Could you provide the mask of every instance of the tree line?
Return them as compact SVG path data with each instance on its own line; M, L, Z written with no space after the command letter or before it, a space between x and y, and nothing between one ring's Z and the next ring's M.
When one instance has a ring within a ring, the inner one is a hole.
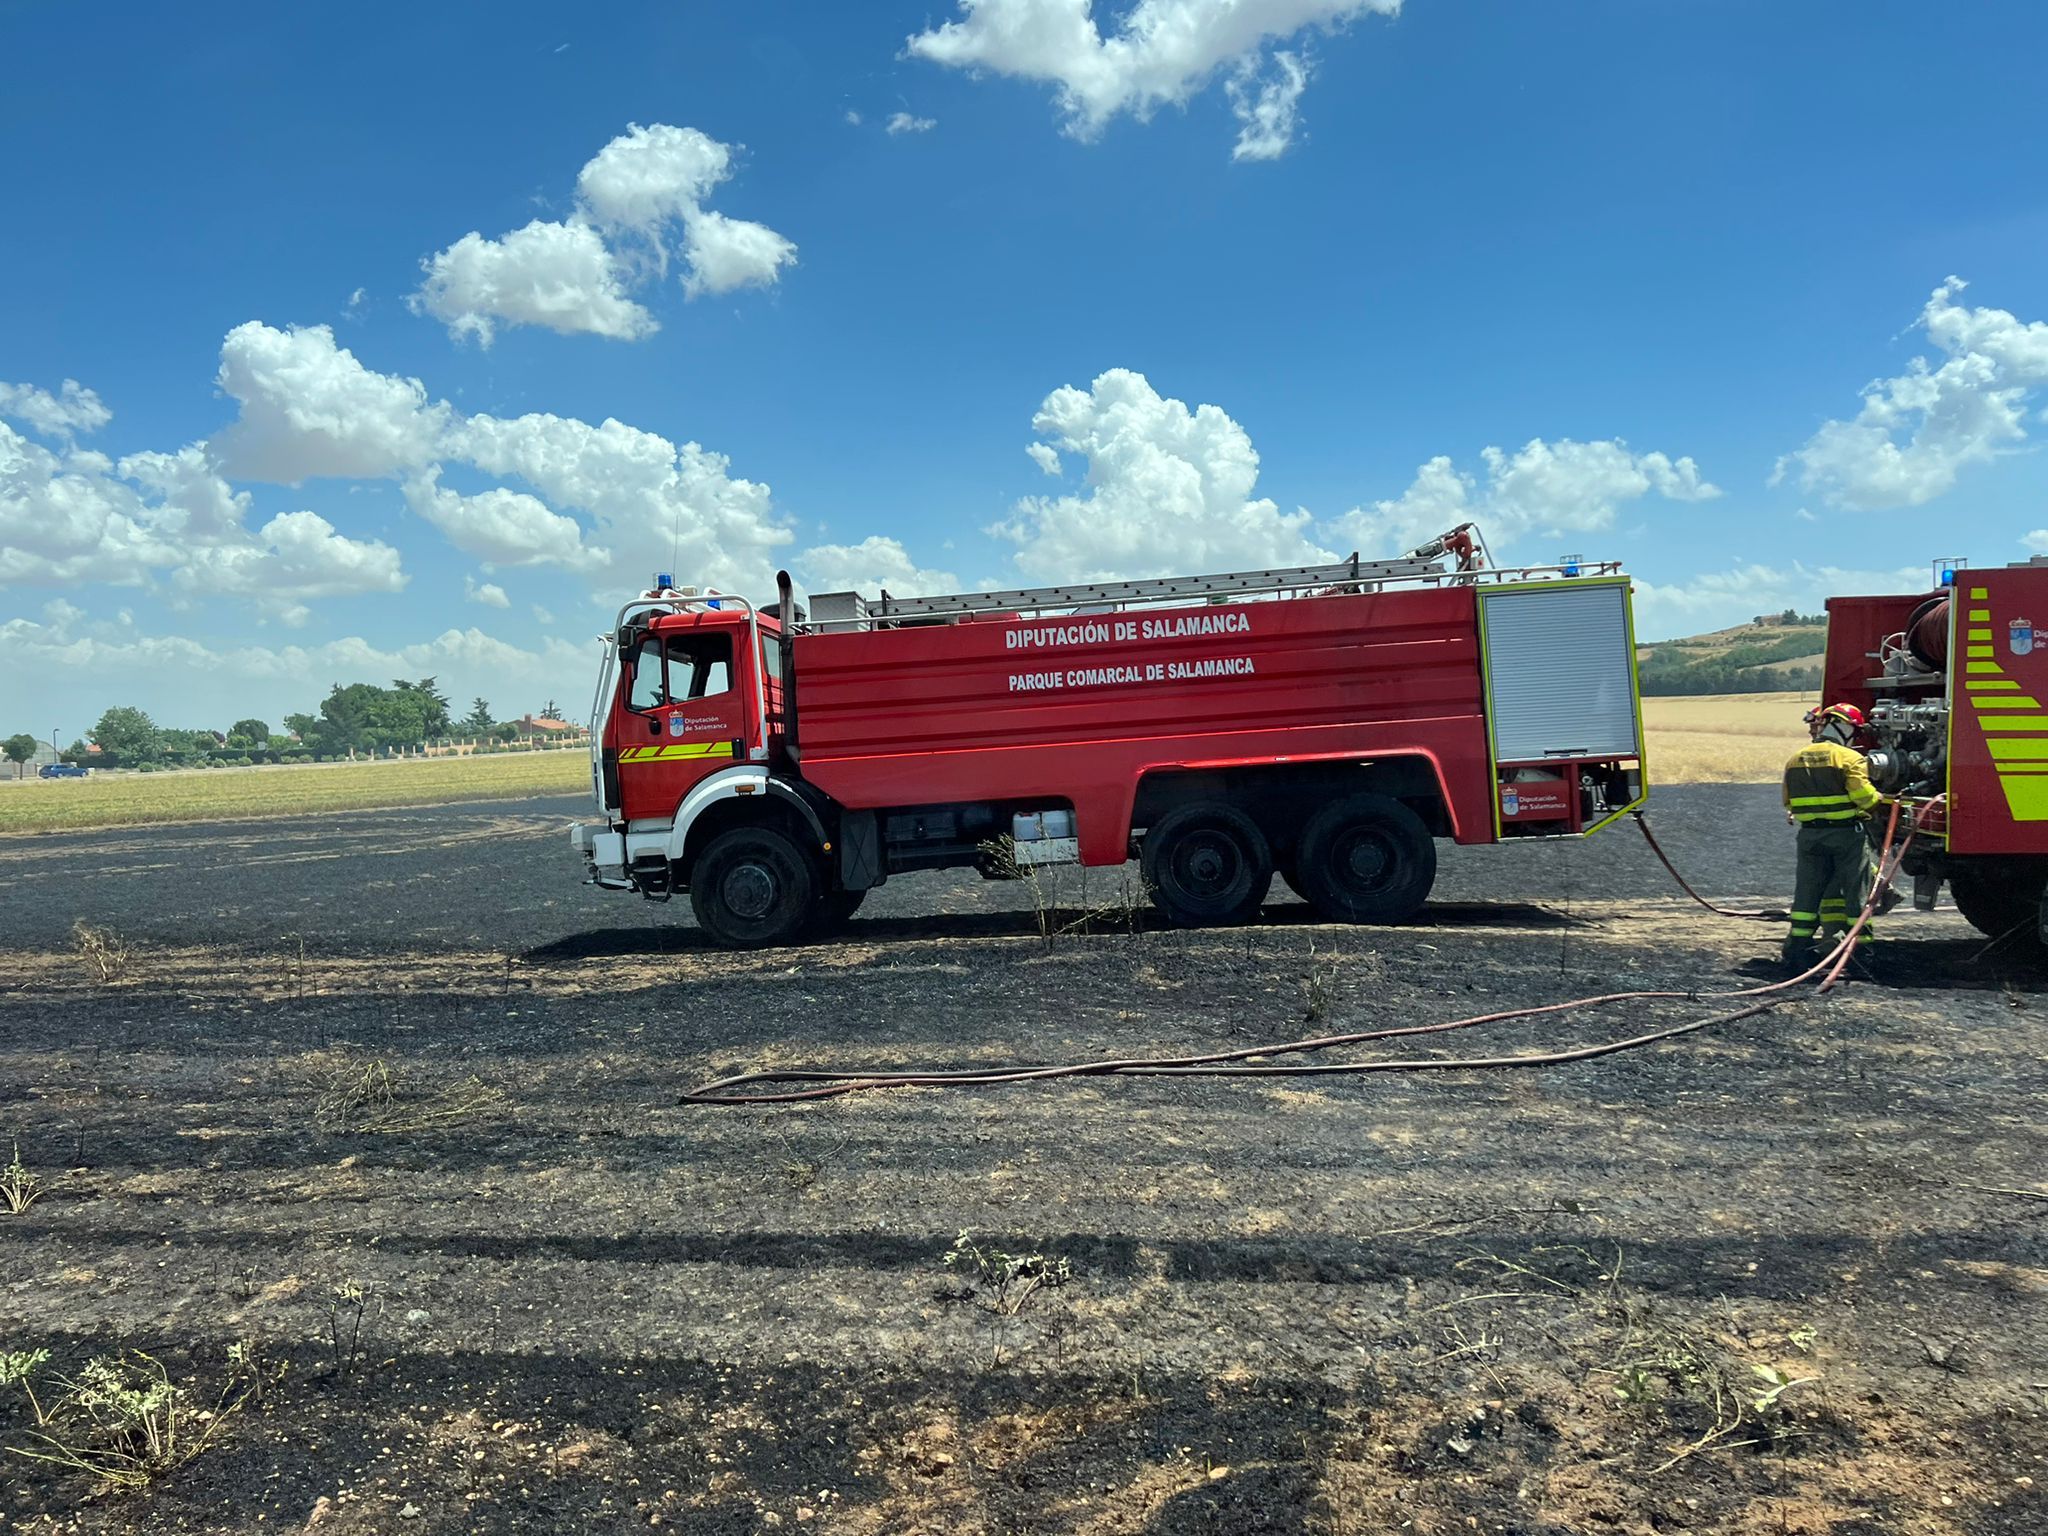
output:
M395 679L389 688L366 683L334 684L316 713L287 714L282 732L256 717L240 719L226 731L161 726L139 706L109 708L86 736L62 752L65 761L148 771L166 768L308 762L414 750L435 742L466 740L501 745L517 740L518 725L496 720L486 699L475 697L467 714L458 717L434 676L415 680ZM23 765L36 753L36 738L22 734L0 743L9 761ZM539 717L560 722L563 714L550 699Z
M1825 620L1814 620L1788 609L1781 619L1786 626L1797 626L1797 632L1766 640L1745 641L1708 656L1697 652L1716 642L1710 637L1656 643L1637 662L1641 693L1651 696L1757 692L1806 691L1821 687L1823 670L1819 665L1767 667L1812 656L1825 645L1824 630L1814 632Z

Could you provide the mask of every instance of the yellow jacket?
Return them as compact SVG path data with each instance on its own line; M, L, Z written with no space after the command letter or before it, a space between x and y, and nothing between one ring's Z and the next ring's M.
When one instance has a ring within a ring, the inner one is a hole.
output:
M1867 765L1861 752L1824 739L1804 747L1792 756L1784 771L1782 794L1784 806L1799 823L1844 823L1860 820L1883 799L1869 781Z

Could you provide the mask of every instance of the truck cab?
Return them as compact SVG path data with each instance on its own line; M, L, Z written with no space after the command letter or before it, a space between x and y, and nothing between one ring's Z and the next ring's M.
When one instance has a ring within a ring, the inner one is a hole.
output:
M618 637L619 676L598 747L612 803L629 823L667 817L699 781L733 764L766 758L766 699L770 689L755 632L760 625L751 612L720 608L652 615L625 623Z
M684 889L708 846L738 826L765 827L815 851L829 846L815 800L789 776L774 771L781 759L783 629L775 613L762 613L743 597L671 585L664 576L653 589L621 609L607 642L593 707L593 792L603 820L571 827L571 843L589 865L593 884L664 900ZM766 865L729 867L724 903L743 913L754 909L764 931L785 922L791 901L808 907L819 895L809 867L794 871L780 848ZM726 941L746 942L746 932L736 931Z

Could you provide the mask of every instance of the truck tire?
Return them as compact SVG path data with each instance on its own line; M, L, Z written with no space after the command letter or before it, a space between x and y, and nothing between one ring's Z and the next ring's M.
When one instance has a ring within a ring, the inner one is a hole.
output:
M690 874L692 907L700 928L718 945L729 948L766 948L796 939L812 917L819 880L812 859L787 836L771 826L739 827L716 836L699 855Z
M1333 921L1353 923L1398 923L1411 917L1423 906L1435 879L1437 863L1434 840L1420 817L1406 805L1383 795L1365 794L1335 802L1316 812L1302 832L1298 875L1306 896L1321 916Z
M1155 905L1167 922L1184 927L1233 925L1247 921L1259 910L1270 887L1274 867L1267 839L1249 816L1221 801L1186 805L1167 813L1145 833L1140 864Z
M842 928L853 916L864 901L867 891L832 890L824 893L818 897L811 916L810 931L819 934L830 934Z
M2048 869L2028 863L2006 863L1981 867L1958 863L1947 872L1951 897L1963 917L1988 938L2001 939L2011 934L2016 951L2023 952L2039 949L2041 942L2040 924L2045 889L2048 885Z

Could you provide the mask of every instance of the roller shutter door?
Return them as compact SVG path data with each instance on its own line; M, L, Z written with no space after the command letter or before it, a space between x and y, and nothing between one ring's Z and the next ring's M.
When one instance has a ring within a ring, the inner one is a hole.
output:
M1564 757L1620 757L1640 755L1625 584L1580 585L1557 582L1483 592L1481 606L1490 687L1492 740L1496 762L1522 762Z

